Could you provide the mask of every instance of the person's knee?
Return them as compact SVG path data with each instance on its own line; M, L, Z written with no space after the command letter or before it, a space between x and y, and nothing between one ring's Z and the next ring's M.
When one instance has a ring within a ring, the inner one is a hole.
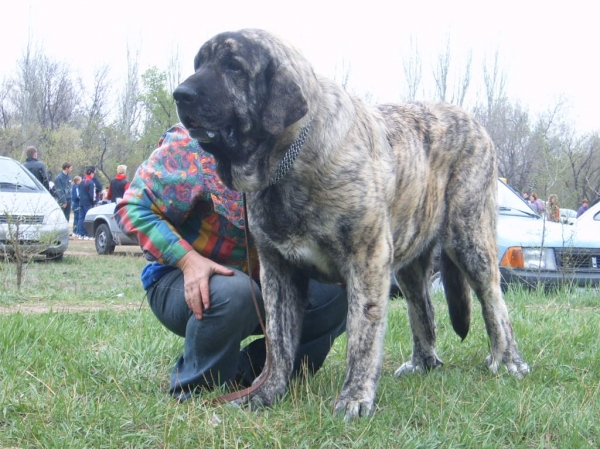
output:
M210 281L210 307L206 312L207 316L210 315L217 316L231 320L231 323L251 321L257 324L258 319L251 289L251 284L248 276L236 270L232 276L214 275ZM262 298L260 290L255 282L252 282L252 287L256 298L262 312Z

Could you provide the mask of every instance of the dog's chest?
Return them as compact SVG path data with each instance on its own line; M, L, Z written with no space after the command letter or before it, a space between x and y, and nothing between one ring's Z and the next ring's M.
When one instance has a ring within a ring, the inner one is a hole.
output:
M296 265L309 267L311 266L326 275L331 269L330 257L312 240L307 238L297 237L291 237L281 242L275 243L276 247L285 258Z
M304 237L292 236L282 241L272 243L284 257L295 265L308 271L315 277L326 280L336 280L339 278L336 267L329 254L316 244L314 240Z
M261 195L252 195L249 203L249 208L251 223L251 229L259 246L274 247L286 260L306 273L311 277L323 280L337 281L339 278L337 265L331 256L331 252L322 246L324 236L328 227L325 223L325 219L314 206L305 186L297 185L293 191L283 195L276 191Z

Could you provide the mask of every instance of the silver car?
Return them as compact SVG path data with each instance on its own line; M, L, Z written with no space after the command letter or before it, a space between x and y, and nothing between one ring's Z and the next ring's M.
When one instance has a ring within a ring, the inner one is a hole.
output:
M114 216L114 211L117 203L107 203L91 208L86 214L83 225L88 235L93 236L97 253L103 255L109 255L114 253L116 245L137 245L137 241L134 237L123 233L116 223Z
M21 256L61 260L69 244L69 224L65 218L62 210L54 198L23 165L11 158L0 156L0 257L14 257L18 252Z

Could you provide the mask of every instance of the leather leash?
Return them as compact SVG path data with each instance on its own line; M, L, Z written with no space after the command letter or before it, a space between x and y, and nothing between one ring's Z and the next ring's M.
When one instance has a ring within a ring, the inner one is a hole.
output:
M265 324L260 311L260 307L254 289L252 274L252 266L250 254L250 240L249 225L245 193L242 193L243 212L245 224L246 255L251 294L260 326L264 335L267 358L259 382L253 383L250 387L223 395L213 399L211 403L215 405L228 402L232 402L244 398L246 398L266 381L270 374L271 361L270 340L267 335Z

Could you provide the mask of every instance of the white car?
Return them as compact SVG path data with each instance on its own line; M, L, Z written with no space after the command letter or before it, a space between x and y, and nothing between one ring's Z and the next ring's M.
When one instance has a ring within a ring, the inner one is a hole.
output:
M593 205L585 212L581 216L576 219L574 226L576 230L577 234L580 239L586 239L590 241L597 241L600 237L600 201ZM600 262L599 258L598 262Z
M62 210L54 198L32 174L29 170L13 159L0 156L0 257L13 257L18 252L27 257L40 257L57 260L61 260L69 242L69 225Z
M600 203L583 214L573 225L551 222L532 211L528 203L523 200L520 194L498 179L498 211L497 232L498 262L501 275L501 285L504 291L511 285L519 285L530 288L558 286L566 284L581 287L598 287L600 283ZM443 288L437 264L431 281L433 291Z
M577 211L570 209L565 209L561 208L560 211L560 222L564 224L567 224L572 225L575 223L577 216Z
M600 229L596 220L595 230L590 224L593 220L593 212L583 220L584 214L572 225L550 222L534 213L515 191L499 180L498 200L499 216L497 234L499 261L503 287L516 283L529 287L569 284L581 287L588 286L596 287L600 285ZM598 221L598 212L594 215Z

